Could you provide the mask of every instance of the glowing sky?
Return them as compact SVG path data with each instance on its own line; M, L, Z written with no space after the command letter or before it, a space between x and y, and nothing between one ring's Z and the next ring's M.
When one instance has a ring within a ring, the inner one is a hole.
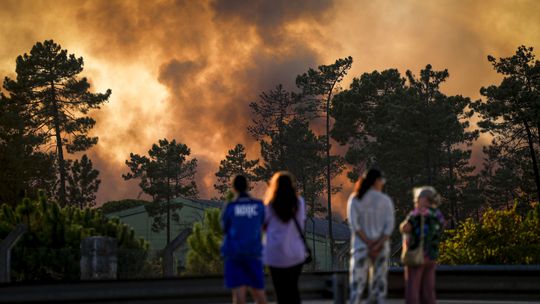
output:
M0 77L13 76L16 56L30 50L37 41L53 39L69 52L85 58L85 76L89 77L95 90L103 92L109 87L113 92L109 103L93 115L98 121L92 133L99 136L99 144L88 152L101 174L102 182L98 202L138 196L136 184L123 181L120 174L127 172L124 163L130 152L145 153L160 138L174 138L188 145L199 160L198 181L201 198L213 197L214 174L226 151L238 143L246 144L249 158L259 157L259 146L246 134L246 127L250 122L248 103L257 99L259 93L281 83L292 89L296 75L316 65L332 63L336 58L351 55L354 59L353 68L342 86L347 87L352 77L377 69L398 68L403 74L407 68L416 73L429 62L436 69L449 68L450 78L443 88L446 94L461 94L477 100L480 87L498 82L499 78L486 60L487 55L510 56L520 44L540 48L540 1L532 0L469 1L449 0L419 1L363 1L359 0L319 1L258 0L254 1L58 1L0 0ZM351 187L343 177L339 179L344 183L344 194L335 196L336 207L341 207ZM478 152L482 140L475 147ZM482 156L475 152L476 159Z

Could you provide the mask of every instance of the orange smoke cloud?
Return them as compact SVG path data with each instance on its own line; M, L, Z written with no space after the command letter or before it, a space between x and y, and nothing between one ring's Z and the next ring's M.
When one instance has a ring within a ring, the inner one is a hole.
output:
M488 6L482 1L376 1L289 1L285 0L229 1L212 0L202 1L97 1L2 1L0 31L0 75L13 76L15 56L29 51L34 42L52 38L74 54L85 58L85 75L91 79L94 89L101 92L110 87L113 92L110 102L100 110L92 113L98 123L92 132L101 139L89 153L100 171L102 181L98 201L138 196L139 192L136 183L123 181L120 175L126 171L124 163L130 152L144 153L160 138L173 138L188 145L199 162L197 180L202 197L213 197L214 172L227 151L237 143L246 145L249 158L256 158L259 154L259 146L245 131L251 120L248 103L257 99L258 94L280 83L293 90L295 76L314 66L333 62L336 58L351 55L355 60L351 71L342 85L345 89L352 78L366 71L394 68L416 72L428 63L439 69L449 68L451 76L444 88L445 92L479 98L478 90L482 86L497 82L498 78L485 59L487 54L507 57L521 44L537 46L540 41L539 2L532 0L509 4L505 1L491 1ZM344 185L344 192L335 196L334 205L342 213L351 185L342 177L337 180ZM482 139L475 148L474 161L481 158Z

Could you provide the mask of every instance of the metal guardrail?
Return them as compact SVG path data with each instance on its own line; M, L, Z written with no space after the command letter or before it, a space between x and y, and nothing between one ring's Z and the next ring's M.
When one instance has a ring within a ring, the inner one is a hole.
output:
M65 282L37 283L11 283L0 285L0 303L143 303L215 303L230 302L230 292L223 285L223 278L218 276L208 276L206 277L186 277L163 279ZM437 291L439 299L529 300L540 301L540 266L440 266L437 271ZM335 304L347 300L347 272L342 272L303 273L300 280L300 287L303 299L334 299ZM389 298L403 298L403 268L391 268L389 272ZM267 289L269 298L273 299L273 289L267 276Z

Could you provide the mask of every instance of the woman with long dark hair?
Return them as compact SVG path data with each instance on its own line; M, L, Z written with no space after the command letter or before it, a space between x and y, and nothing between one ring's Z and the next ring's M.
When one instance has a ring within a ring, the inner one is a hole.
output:
M266 231L266 242L264 247L263 256L265 264L269 267L277 299L277 303L290 303L292 304L301 303L298 287L298 282L301 271L306 258L306 249L302 237L305 219L305 204L303 199L297 193L293 176L286 172L278 172L272 178L267 193L265 201L266 207L266 217L265 221Z
M369 286L368 303L383 303L386 297L387 289L388 262L390 250L389 239L394 228L394 209L392 201L387 195L382 192L385 182L381 172L375 169L369 169L357 183L354 191L348 201L347 213L351 234L350 285L350 304L359 304L368 276L368 272L372 274L369 277Z

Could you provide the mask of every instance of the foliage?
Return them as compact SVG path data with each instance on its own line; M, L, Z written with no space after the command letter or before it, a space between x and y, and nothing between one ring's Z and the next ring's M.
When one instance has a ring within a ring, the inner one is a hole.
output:
M306 110L309 104L305 102L292 92L286 91L280 83L273 89L267 92L262 92L259 97L258 101L250 103L249 106L255 117L252 121L252 125L248 126L248 133L257 140L261 140L270 137L274 137L280 139L285 125L294 119L304 121L308 121L312 118L310 112Z
M118 212L139 206L148 204L149 202L144 200L130 199L123 199L125 200L111 201L106 202L98 209L100 209L102 213L106 215L109 214L113 213Z
M317 212L321 212L325 210L321 205L317 205L317 201L325 190L325 171L326 167L324 159L325 147L325 137L315 135L309 127L309 123L314 117L315 113L310 102L293 93L285 91L279 84L274 90L262 93L259 100L250 104L254 117L252 126L248 127L250 134L259 141L261 147L262 163L255 169L258 179L268 181L274 172L285 170L289 171L297 177L298 187L309 206L309 211L312 215ZM335 176L341 172L342 166L341 158L332 156L332 176Z
M71 161L67 162L68 173L67 178L67 200L71 206L76 206L82 209L86 207L94 207L96 203L96 194L99 188L101 181L98 177L99 175L99 171L93 168L92 162L85 153L80 160Z
M481 119L478 124L482 132L488 133L494 137L491 146L484 149L486 156L482 180L486 189L485 199L492 205L503 204L510 204L516 199L531 201L537 201L540 197L540 176L537 156L540 143L540 61L536 60L532 48L520 45L513 56L497 60L492 56L488 56L488 60L496 71L504 77L500 84L481 88L480 92L487 100L474 102L473 107Z
M478 132L469 130L469 120L472 114L467 108L471 102L469 98L458 96L447 96L440 92L440 86L449 76L447 70L435 71L428 64L417 79L409 70L405 78L395 69L365 73L359 78L354 79L349 89L342 92L335 97L332 110L332 114L336 121L331 135L342 144L348 144L345 160L355 168L348 175L351 180L356 180L358 176L366 167L377 166L387 174L388 180L386 189L395 201L398 212L402 215L412 207L411 190L415 185L430 184L436 187L449 204L443 205L443 209L450 207L448 214L453 224L459 217L459 211L464 205L466 191L473 168L469 163L471 152L470 147L478 136Z
M333 166L333 160L337 159L338 163L341 163L341 156L332 156L330 152L331 148L330 139L330 112L333 95L338 89L339 84L347 74L352 65L353 59L350 57L337 59L334 64L326 65L320 65L316 70L311 68L304 74L297 76L296 81L296 86L302 90L302 99L306 99L311 102L312 108L316 116L322 113L325 118L326 124L325 123L324 149L326 153L326 181L328 231L332 258L332 266L334 263L334 244L333 240L331 199L333 190L339 191L339 187L334 189L332 185L332 170L338 174L342 172L343 166Z
M95 120L87 115L90 110L99 108L109 97L112 91L108 90L104 94L98 93L89 93L90 83L85 77L81 78L76 77L83 71L83 57L76 58L74 54L69 54L52 40L35 43L29 54L18 56L16 60L16 80L5 78L4 87L7 92L17 94L27 106L26 110L35 124L35 130L44 135L46 140L54 138L56 146L57 165L59 177L58 194L59 201L63 205L66 201L66 181L67 175L64 156L64 148L70 153L87 150L97 143L98 138L87 136L89 132L95 124Z
M187 238L188 246L188 250L186 260L186 270L188 274L218 274L223 272L223 262L220 255L220 246L223 235L220 222L220 210L216 208L210 208L205 210L204 221L194 223L192 234Z
M309 128L308 123L295 119L284 126L280 141L275 137L271 137L270 141L261 140L261 152L264 163L257 170L260 176L270 177L275 172L282 170L287 170L294 174L296 178L298 189L303 196L308 205L308 211L310 216L323 213L326 209L321 204L317 204L317 200L324 194L326 179L326 170L325 137L315 135ZM331 161L332 177L336 176L342 171L343 167L342 159L340 157L332 156Z
M106 219L100 210L86 208L82 209L72 206L61 207L58 203L49 200L42 193L36 201L25 197L15 208L5 204L0 207L0 238L5 238L10 231L19 223L26 223L28 231L12 250L12 272L15 280L78 280L80 276L80 244L82 239L91 236L105 236L117 238L119 251L118 262L118 273L121 278L135 275L144 267L148 248L148 243L142 239L135 238L133 229L122 223L117 219Z
M311 107L318 114L324 113L323 115L327 115L330 109L330 103L332 99L332 95L339 84L343 79L352 65L353 59L350 57L337 59L334 64L326 65L321 65L316 69L311 68L305 73L296 77L296 86L302 90L302 98L311 100Z
M258 179L255 173L255 169L259 161L258 159L254 160L248 160L245 151L245 147L241 144L237 144L234 148L228 151L228 154L225 159L221 160L219 168L215 175L217 178L217 182L214 187L220 195L220 200L225 200L231 184L231 179L236 175L240 174L246 177L250 183L249 190L253 189L253 182L256 182Z
M525 214L520 214L516 204L511 210L499 210L489 209L483 213L481 220L477 222L470 218L461 224L456 230L448 232L447 239L441 243L439 260L441 264L459 265L464 264L540 264L540 204L536 204L535 208L530 210Z
M53 188L56 178L52 169L54 160L52 154L41 151L40 147L45 141L44 133L35 130L39 126L32 118L28 105L20 92L11 91L10 97L0 93L0 169L0 203L18 204L26 195L37 197L37 189L42 188L48 189Z
M139 186L143 192L151 196L154 204L147 209L153 218L152 230L156 232L166 229L167 245L171 238L170 227L171 214L172 209L181 208L181 204L170 205L171 200L176 197L181 195L187 197L196 197L198 192L196 185L194 180L197 166L197 159L188 160L187 158L191 153L190 149L185 144L177 143L175 139L169 142L167 139L162 139L148 151L148 157L130 153L130 159L125 162L131 172L122 175L125 180L136 179L140 180Z

